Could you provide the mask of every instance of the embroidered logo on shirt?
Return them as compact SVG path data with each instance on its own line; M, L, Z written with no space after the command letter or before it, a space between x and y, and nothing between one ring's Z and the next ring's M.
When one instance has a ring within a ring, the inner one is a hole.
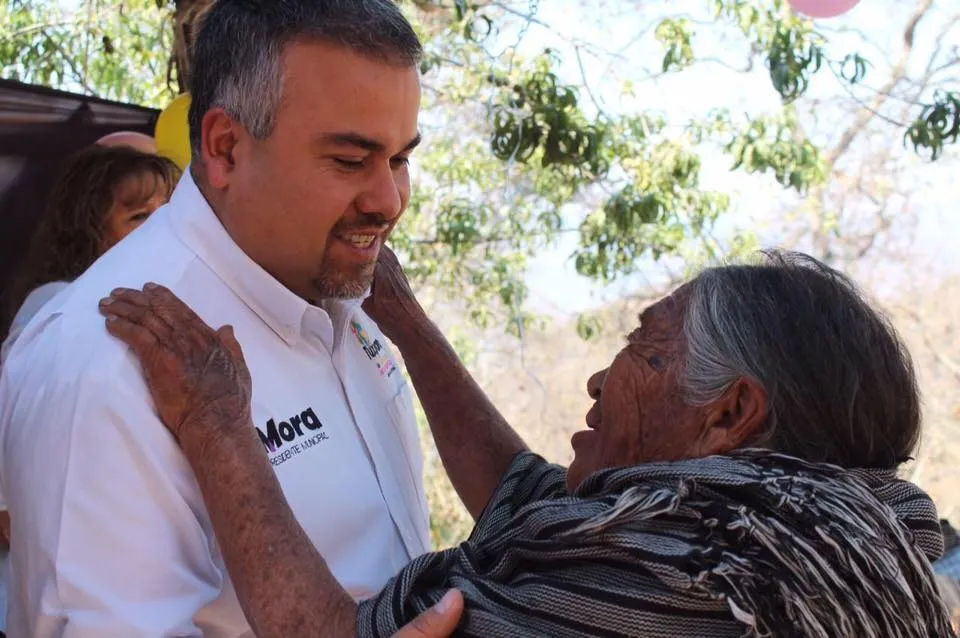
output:
M383 345L380 340L375 338L371 340L368 334L361 324L355 320L352 320L350 326L351 331L361 346L368 358L375 363L379 371L381 377L390 377L396 369L396 364L389 355L388 351Z
M329 435L322 431L323 425L312 408L308 408L278 424L274 419L269 419L265 426L265 430L257 427L258 434L267 451L271 454L280 451L285 445L289 446L279 454L271 458L271 463L276 466L325 440L329 439Z

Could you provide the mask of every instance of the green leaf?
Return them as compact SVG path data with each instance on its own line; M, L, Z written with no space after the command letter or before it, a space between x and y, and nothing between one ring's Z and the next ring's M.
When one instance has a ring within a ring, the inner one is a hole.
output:
M582 314L577 317L576 329L578 336L585 341L591 341L597 339L602 333L603 326L602 321L599 316L593 315Z

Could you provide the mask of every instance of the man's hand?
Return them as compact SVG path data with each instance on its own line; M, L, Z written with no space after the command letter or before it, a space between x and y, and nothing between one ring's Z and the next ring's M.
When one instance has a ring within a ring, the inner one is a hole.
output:
M408 327L412 318L426 318L416 298L395 253L385 245L381 250L376 267L370 296L363 302L363 308L374 320L378 326L391 341L397 342L397 328Z
M108 331L131 347L140 361L147 384L155 401L159 417L182 445L185 436L217 436L219 432L206 431L213 425L217 427L242 427L249 423L252 389L251 379L239 344L235 338L231 327L225 326L215 331L204 323L191 309L166 288L148 283L143 290L117 289L100 302L100 311L106 316Z
M451 635L456 628L463 611L464 602L461 593L457 590L451 590L435 605L409 623L393 636L393 638L446 638Z

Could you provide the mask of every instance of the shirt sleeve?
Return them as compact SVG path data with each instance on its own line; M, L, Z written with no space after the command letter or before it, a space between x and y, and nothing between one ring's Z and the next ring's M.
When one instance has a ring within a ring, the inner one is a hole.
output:
M420 556L403 569L379 594L361 603L358 608L357 627L358 638L387 638L434 604L453 586L463 587L469 570L461 569L460 561L468 560L472 548L498 536L526 506L536 507L535 503L566 496L566 470L560 466L547 463L542 457L530 452L521 452L516 456L479 520L468 541L459 547Z
M197 612L218 597L224 580L213 555L212 531L193 475L175 442L157 418L138 367L131 356L101 335L95 339L106 352L76 361L58 326L49 326L35 341L9 359L0 384L0 475L12 518L11 556L15 588L11 589L9 635L44 637L202 636L193 619Z

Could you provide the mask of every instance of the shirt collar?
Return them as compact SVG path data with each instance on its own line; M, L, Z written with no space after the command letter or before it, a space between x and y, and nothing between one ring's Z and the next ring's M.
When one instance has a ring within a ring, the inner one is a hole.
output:
M169 214L174 230L181 239L255 314L289 345L295 345L301 337L304 316L308 311L326 312L311 305L284 286L249 257L231 238L197 186L188 167L170 199ZM349 307L360 304L362 299L339 302Z

